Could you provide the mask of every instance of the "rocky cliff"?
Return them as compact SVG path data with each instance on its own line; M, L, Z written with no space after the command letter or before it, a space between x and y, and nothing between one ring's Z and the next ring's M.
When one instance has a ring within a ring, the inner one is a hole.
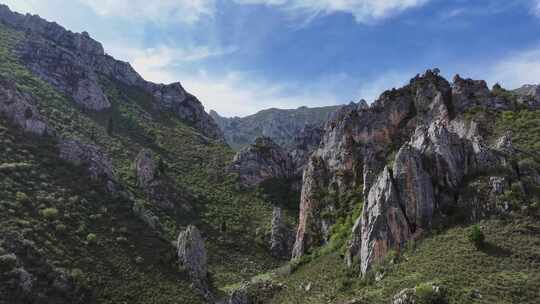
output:
M117 60L105 53L102 45L90 37L88 33L74 33L53 22L49 22L35 15L23 15L10 11L8 7L0 4L0 22L9 27L25 33L16 44L14 52L19 61L35 74L69 97L82 108L94 111L104 111L111 107L110 101L104 91L100 78L105 77L128 86L134 86L142 89L154 97L154 105L157 110L171 112L184 121L190 124L208 137L221 140L223 136L219 128L211 117L205 112L203 107L196 97L186 92L179 82L166 85L145 81L128 63Z
M451 85L435 71L428 71L423 75L418 75L405 87L385 92L370 106L352 104L337 111L327 123L320 147L310 158L304 173L298 230L293 254L296 258L329 241L332 226L340 215L349 212L363 202L363 210L353 229L348 254L348 263L366 273L392 250L399 250L408 242L432 227L434 222L440 222L452 216L457 208L471 221L476 215L502 211L501 207L479 194L464 193L463 189L473 182L482 183L480 177L497 177L502 172L509 172L507 178L519 183L528 177L510 164L515 155L497 145L493 122L471 117L470 113L479 108L487 112L494 112L532 106L514 94L497 87L489 91L485 82L455 77Z
M293 177L295 172L293 161L288 153L281 147L275 143L269 138L266 137L256 138L255 144L246 147L236 154L232 163L229 168L230 171L238 174L240 184L246 187L250 187L258 185L270 179L287 179Z
M238 150L254 142L257 137L268 137L284 148L289 149L295 147L294 138L302 135L304 128L319 128L323 126L330 114L341 106L329 106L316 108L301 107L297 109L284 110L275 108L264 110L250 116L227 118L220 116L216 111L210 111L210 114L217 123L225 135L225 139L230 146Z

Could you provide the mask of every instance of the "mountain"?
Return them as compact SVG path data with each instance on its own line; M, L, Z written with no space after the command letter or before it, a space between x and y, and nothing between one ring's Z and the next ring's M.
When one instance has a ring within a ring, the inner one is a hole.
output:
M306 126L317 127L322 127L331 113L338 109L341 106L327 106L314 108L302 107L295 109L268 109L249 116L228 118L222 117L215 111L210 111L210 114L217 123L225 135L226 142L234 149L238 150L254 142L257 137L268 137L281 146L288 148L293 144L293 140L295 136L299 135Z
M231 139L206 111L202 104L178 83L168 85L146 82L127 64L104 54L102 45L85 33L74 33L36 16L18 14L1 5L0 9L0 303L339 303L538 303L540 286L540 154L540 118L538 86L529 85L510 92L498 85L488 89L485 81L456 77L449 83L435 68L415 77L404 87L387 91L369 106L364 102L331 109L268 110L267 123L245 122L257 132L247 134L238 153L225 143Z
M226 296L227 286L240 282L281 265L282 261L271 256L265 236L270 234L273 205L255 190L237 190L235 177L226 171L235 154L224 142L222 133L199 101L178 83L166 85L145 81L127 63L116 60L103 52L103 47L86 33L73 33L56 24L31 15L20 15L1 5L0 10L0 197L0 303L200 303ZM281 221L294 223L297 215L295 209L285 209Z

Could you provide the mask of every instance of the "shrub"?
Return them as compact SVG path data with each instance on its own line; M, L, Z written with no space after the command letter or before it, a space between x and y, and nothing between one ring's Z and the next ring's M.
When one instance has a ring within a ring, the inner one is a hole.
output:
M478 248L479 248L484 244L485 238L484 234L479 226L480 225L473 225L469 233L469 235L468 237L471 242Z
M47 219L53 219L57 217L59 212L56 208L46 208L41 211L42 216L46 218Z
M91 233L87 235L86 239L89 244L93 244L97 243L97 235L92 233Z
M441 287L434 285L430 283L421 283L415 287L415 291L416 303L421 304L443 304L447 303L446 298L446 294L445 290Z
M25 203L29 201L29 198L25 193L21 192L17 192L16 195L16 201L19 203Z
M7 272L15 268L17 264L17 259L15 255L13 254L5 254L7 255L0 256L0 272Z

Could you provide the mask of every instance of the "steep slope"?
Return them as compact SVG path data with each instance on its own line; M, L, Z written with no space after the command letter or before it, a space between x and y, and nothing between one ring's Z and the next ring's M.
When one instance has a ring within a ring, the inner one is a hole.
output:
M17 235L3 240L1 255L17 255L15 266L31 274L35 289L31 288L29 296L38 294L37 303L47 303L58 292L48 291L52 278L43 275L49 269L62 268L77 278L74 290L61 303L85 302L112 303L199 303L204 300L191 286L190 277L178 270L174 245L178 236L188 225L196 225L201 231L208 254L208 266L212 292L219 297L221 289L279 265L280 261L271 256L263 235L270 233L273 205L255 190L237 191L234 177L225 170L235 153L223 143L221 133L196 99L184 91L179 84L157 85L142 80L128 65L103 54L100 45L85 34L74 34L53 23L49 23L35 16L13 14L2 5L0 13L0 111L3 118L2 149L4 156L0 165L5 171L0 189L3 212L1 218L2 236ZM150 152L160 173L146 183L137 165L145 150ZM36 247L46 262L36 270L33 263L17 253L22 243ZM2 289L2 298L9 296L9 303L26 302L26 295ZM19 200L30 204L17 207ZM284 217L294 222L286 210ZM45 149L37 144L44 141Z
M222 117L215 111L210 111L210 114L217 123L225 135L225 139L230 146L237 150L250 144L258 137L268 137L284 148L289 149L294 145L293 141L294 137L300 135L302 131L305 127L322 127L331 113L338 109L341 106L330 106L315 108L301 107L297 109L268 109L249 116L228 118Z

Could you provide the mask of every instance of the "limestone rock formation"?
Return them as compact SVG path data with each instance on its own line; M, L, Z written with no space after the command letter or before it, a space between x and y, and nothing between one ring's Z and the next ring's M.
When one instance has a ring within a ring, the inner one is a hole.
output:
M281 179L282 178L286 179L294 176L294 166L289 154L281 147L273 142L270 138L263 137L257 139L254 144L239 151L235 156L232 164L230 165L229 170L238 174L241 185L248 187L255 186L267 180L275 178Z
M14 83L0 78L0 114L7 117L11 122L28 132L38 135L54 135L54 130L49 127L45 119L40 114L33 102L32 97L24 95L18 91Z
M70 140L62 140L58 145L60 152L60 158L77 165L87 165L91 177L95 179L104 178L113 179L112 161L96 146L89 144L84 144L76 140Z
M270 251L273 256L277 258L290 259L295 236L295 231L287 226L282 217L282 209L279 207L274 207L272 217L271 226L270 247Z
M209 287L208 276L207 256L204 241L199 230L195 226L191 225L179 234L177 242L177 253L180 266L186 270L196 289L206 300L211 301L213 297Z
M182 196L177 189L173 181L163 172L164 168L160 168L163 163L151 150L146 149L142 149L137 156L135 162L135 166L138 185L144 192L150 201L163 209L171 209L175 206L178 206L187 211L191 209L191 207Z
M302 176L303 171L311 155L317 148L322 138L323 132L324 130L320 127L315 126L311 125L307 125L294 137L289 153L291 156L292 160L295 170L295 175Z
M526 105L531 108L536 109L540 108L540 85L525 85L513 91L518 97L518 102L519 102Z
M361 233L362 239L360 250L361 271L364 273L375 263L380 261L388 253L391 248L397 248L402 247L411 236L410 228L405 214L400 203L400 197L392 178L392 174L389 168L386 167L371 188L364 209L362 217L362 226Z
M0 21L15 29L24 31L26 35L17 45L15 54L21 63L34 73L63 93L72 98L77 104L86 109L97 111L109 109L111 104L101 85L100 77L105 76L112 81L117 81L125 85L139 88L153 96L155 101L156 109L173 113L182 120L198 129L206 136L222 141L223 134L215 122L205 111L201 103L193 96L186 92L179 82L167 85L148 82L143 79L128 63L117 60L105 53L101 44L93 39L85 32L79 34L68 31L56 23L49 22L34 15L23 15L10 11L8 7L0 4Z
M344 206L354 206L360 199L364 201L362 216L355 223L346 257L347 265L360 265L360 270L365 274L374 263L382 260L390 250L399 249L409 240L417 237L425 230L429 230L433 221L448 210L463 208L470 210L473 219L505 209L498 206L479 204L480 197L489 197L490 190L481 191L466 200L459 191L467 183L473 183L468 178L498 168L512 169L508 160L516 151L511 149L508 138L499 139L499 148L491 147L478 123L473 120L464 119L462 114L470 108L478 106L498 111L508 109L512 106L511 100L488 89L485 82L456 77L451 85L435 71L428 71L423 75L418 75L405 87L384 92L371 106L350 104L333 113L326 125L323 137L319 147L309 159L304 172L298 231L293 252L293 259L328 241L330 228L334 222L333 215ZM489 186L489 181L477 181L484 184ZM519 180L517 172L514 177Z

